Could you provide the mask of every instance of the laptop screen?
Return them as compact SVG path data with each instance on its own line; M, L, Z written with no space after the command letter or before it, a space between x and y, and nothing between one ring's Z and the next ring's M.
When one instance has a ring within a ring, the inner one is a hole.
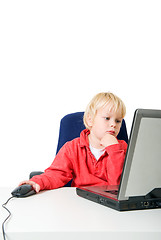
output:
M155 188L161 187L161 110L155 110L137 109L135 113L132 128L127 152L119 190L118 200L126 200L130 197L135 196L143 196L147 194Z

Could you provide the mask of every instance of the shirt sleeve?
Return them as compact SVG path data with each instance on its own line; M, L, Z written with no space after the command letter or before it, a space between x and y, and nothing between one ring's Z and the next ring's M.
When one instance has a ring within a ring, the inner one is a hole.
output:
M127 144L125 141L121 140L120 139L118 144L111 145L106 148L107 154L108 154L107 169L107 175L108 179L107 180L110 186L111 185L119 185L122 171L123 169L124 162L127 148Z
M70 154L68 150L68 143L66 143L60 150L56 156L50 167L46 169L44 173L38 176L35 176L30 179L32 181L40 185L40 190L49 189L47 190L55 189L61 187L62 187L66 184L72 179L73 175L73 169L72 164L70 160Z

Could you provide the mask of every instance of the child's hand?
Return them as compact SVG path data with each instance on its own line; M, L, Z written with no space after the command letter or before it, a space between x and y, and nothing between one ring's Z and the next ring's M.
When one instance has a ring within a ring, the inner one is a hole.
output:
M104 134L106 135L101 139L100 144L101 146L106 147L114 144L118 144L118 142L116 138L116 137L111 134L107 133L108 134Z
M27 184L31 185L36 192L37 194L40 190L40 188L39 184L36 183L32 181L28 180L24 181L23 181L18 185L20 186L26 184Z

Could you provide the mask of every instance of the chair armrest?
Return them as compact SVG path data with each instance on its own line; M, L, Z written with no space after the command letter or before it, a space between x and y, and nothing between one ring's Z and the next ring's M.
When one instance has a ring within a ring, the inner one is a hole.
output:
M38 171L34 171L30 173L29 178L30 180L33 176L37 175L40 175L44 172Z

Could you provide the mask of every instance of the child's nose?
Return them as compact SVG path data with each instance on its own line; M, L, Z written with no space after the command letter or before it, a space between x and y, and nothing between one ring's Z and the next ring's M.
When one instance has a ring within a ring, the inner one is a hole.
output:
M115 128L116 126L116 122L115 121L111 121L111 127Z

